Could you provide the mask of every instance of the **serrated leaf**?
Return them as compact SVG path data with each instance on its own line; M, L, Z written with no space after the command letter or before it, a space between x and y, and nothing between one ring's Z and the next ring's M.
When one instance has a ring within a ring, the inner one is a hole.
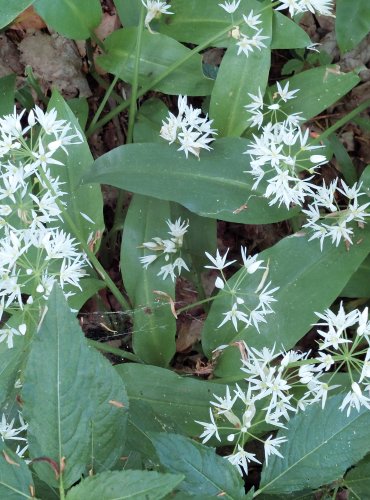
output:
M259 492L270 493L289 493L308 488L314 489L322 485L330 483L342 477L346 470L364 456L370 449L370 439L368 431L370 423L370 411L364 407L358 412L353 409L349 417L338 409L343 399L343 395L338 395L328 399L324 411L319 404L311 406L291 419L287 424L287 429L280 430L277 437L284 436L289 440L278 449L284 457L284 460L274 455L269 462L268 468L263 468Z
M160 500L173 490L183 479L183 475L163 474L153 471L140 471L128 470L126 471L113 471L103 472L95 476L87 478L69 491L67 495L67 500L79 500L83 499L96 500L123 500L127 499L148 500Z
M243 481L236 468L229 463L226 459L217 455L214 448L207 447L188 438L174 434L157 434L152 437L159 459L166 469L173 473L181 473L186 477L179 486L179 489L185 492L197 495L206 495L219 496L234 500L245 498Z
M25 380L22 393L24 404L23 410L25 418L29 423L28 431L29 451L32 459L43 457L53 460L59 466L64 456L66 465L63 474L63 480L65 487L71 486L80 478L89 460L90 422L94 410L92 381L94 377L95 370L91 360L86 342L75 319L67 306L62 291L55 286L48 300L48 310L38 332L34 338L25 372ZM53 486L58 486L52 467L44 463L35 463L34 467L41 479Z
M61 34L68 38L80 40L89 38L92 32L100 23L102 15L101 5L99 0L80 0L76 2L72 0L40 0L34 0L34 6L36 11L48 25Z
M31 499L33 498L32 494L33 482L31 473L25 461L1 443L0 446L0 498L8 500Z
M210 356L213 349L219 346L243 339L251 346L258 348L265 346L289 349L309 330L316 319L315 311L319 312L330 306L351 276L357 269L370 251L370 229L367 225L364 230L355 230L354 242L360 242L351 246L348 252L344 244L337 247L333 246L330 241L325 241L322 252L317 241L308 242L308 237L301 233L287 237L269 249L259 254L259 259L263 259L265 263L269 262L268 280L272 287L279 286L279 290L274 293L276 301L271 305L274 312L266 317L267 323L260 323L260 334L253 326L236 332L230 321L221 328L217 328L223 318L223 314L230 309L230 296L226 294L214 301L203 328L202 343L206 353ZM250 286L246 280L246 292L255 290L252 280ZM230 285L236 280L242 271L242 269L231 278ZM317 283L325 283L317 294Z
M139 86L146 86L166 72L170 66L189 55L190 49L171 38L158 33L154 36L146 30L142 33L142 46L139 64ZM97 62L103 69L118 76L128 83L133 83L135 50L137 39L137 28L126 28L117 30L107 37L104 43L107 53L97 58ZM155 85L153 89L169 94L204 95L209 95L212 89L213 81L204 77L201 64L202 60L200 54L193 54L189 59Z
M251 191L252 177L243 172L248 169L248 162L243 152L247 149L248 140L239 138L224 138L213 142L213 151L202 152L200 161L194 158L186 158L183 152L176 151L176 146L165 144L130 144L118 147L97 159L83 178L83 182L98 182L115 186L133 192L165 200L176 201L197 214L211 218L243 223L261 224L275 222L293 217L296 213L295 209L288 210L283 207L271 207L263 196L265 189L261 181L256 191Z
M97 472L105 471L116 465L123 454L125 444L129 405L128 398L123 381L112 367L108 360L96 351L89 352L90 362L94 368L95 376L94 393L92 397L97 406L91 419L91 463L88 469Z
M168 202L136 194L131 201L124 224L124 232L125 236L122 241L121 254L121 269L124 282L134 308L133 319L134 323L133 340L134 352L146 363L167 366L176 351L175 339L176 333L176 323L167 299L162 300L154 291L160 291L175 299L175 284L169 276L165 281L158 274L162 266L167 264L162 256L145 270L139 259L142 256L148 255L148 251L143 248L142 244L157 236L166 239L168 228L166 221L171 218L170 206Z
M224 397L225 389L223 385L187 377L182 377L173 372L159 367L129 363L124 363L115 367L117 371L124 381L129 397L130 405L134 406L138 401L147 403L159 417L163 417L164 422L171 421L175 423L179 432L192 436L200 435L202 427L194 420L205 421L209 418L209 402L214 393Z
M362 460L352 469L347 473L344 479L345 485L349 491L349 499L352 500L366 499L369 493L370 489L370 456L368 455Z

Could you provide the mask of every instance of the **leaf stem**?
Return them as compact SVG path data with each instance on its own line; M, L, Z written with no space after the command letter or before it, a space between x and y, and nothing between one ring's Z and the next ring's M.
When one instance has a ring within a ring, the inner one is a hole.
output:
M90 127L94 126L98 120L106 104L106 103L110 96L119 78L118 76L115 76L105 93L105 94L93 118L91 122Z
M143 362L134 354L121 349L110 346L105 343L92 340L91 339L87 339L88 344L93 347L101 351L113 354L122 358L124 358L134 362L141 363Z

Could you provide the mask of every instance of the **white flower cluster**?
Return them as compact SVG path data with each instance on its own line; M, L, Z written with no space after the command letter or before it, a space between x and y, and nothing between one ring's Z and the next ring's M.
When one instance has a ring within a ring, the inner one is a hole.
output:
M285 439L281 437L274 441L270 437L265 441L255 436L252 428L261 424L261 411L265 422L278 428L284 428L291 415L304 410L310 405L319 403L324 410L330 391L344 391L343 398L338 410L343 411L349 416L353 408L360 412L361 406L370 409L370 324L367 307L362 312L357 309L346 314L341 303L337 315L328 309L323 314L316 313L321 320L316 326L320 327L317 332L320 337L318 350L314 357L310 357L312 352L275 352L275 346L271 349L265 347L260 351L244 344L245 354L242 359L243 370L246 374L247 391L245 392L237 384L232 396L229 387L226 388L226 397L214 396L217 402L211 402L214 411L210 411L211 423L199 422L205 428L200 437L206 442L213 436L220 440L220 432L227 436L227 440L235 444L234 453L227 458L247 474L248 462L256 460L255 455L244 451L244 444L251 438L265 442L265 450L266 464L270 454L281 455L277 448ZM342 385L337 384L335 377L338 372L349 374L347 384L341 379ZM298 398L295 388L304 389L304 394ZM252 420L258 412L258 422ZM216 414L216 424L213 413Z
M168 264L163 265L157 275L162 276L164 281L169 275L174 282L176 277L180 275L182 269L189 271L189 269L186 263L180 255L184 236L189 226L188 222L183 221L179 217L173 224L169 219L166 222L170 230L168 234L173 237L169 239L163 239L159 237L154 237L151 241L143 243L142 247L155 253L138 258L146 270L151 263L152 263L160 257L164 255L164 259ZM178 256L174 258L177 254Z
M328 186L324 183L320 187L313 182L314 175L319 167L327 162L326 156L313 153L322 146L309 143L309 130L302 132L299 123L303 118L297 113L288 115L284 110L284 103L296 97L297 90L289 90L289 82L283 87L279 84L270 104L265 104L260 90L257 95L248 94L253 101L245 107L251 115L250 122L261 131L258 135L254 134L253 139L245 152L250 158L250 169L245 172L253 176L254 182L252 189L256 190L261 182L265 189L264 196L270 200L268 205L283 204L288 208L292 205L305 206L309 202L308 206L303 211L309 221L303 226L314 232L310 239L320 239L321 250L325 238L329 238L337 247L342 239L348 244L352 244L353 228L347 225L354 222L363 224L367 215L366 210L370 203L361 204L359 201L361 186L349 186L342 180L339 188L337 179ZM336 201L338 197L349 200L345 203Z
M204 267L211 269L215 269L221 272L221 277L217 277L215 285L220 291L220 296L227 294L230 298L230 310L224 313L224 319L217 328L221 327L230 320L237 332L239 320L246 328L252 324L259 332L259 324L266 321L266 315L273 313L271 303L276 301L272 294L280 287L271 288L271 282L265 284L268 273L268 267L262 267L264 261L258 260L258 255L250 256L247 257L247 249L241 246L241 254L243 262L243 267L236 280L227 281L223 272L225 268L236 262L235 260L231 261L226 261L228 250L222 258L218 250L215 258L206 252L206 255L212 264ZM256 284L255 289L252 293L246 290L245 279L259 270L264 270L261 278Z
M281 5L275 9L278 10L283 10L288 9L291 16L294 16L301 13L306 12L316 13L322 15L329 16L333 16L332 9L333 11L333 0L280 0Z
M9 423L4 412L2 418L0 422L0 435L2 442L9 440L14 441L22 441L22 448L18 444L15 452L20 458L24 458L24 455L28 448L28 444L27 439L23 436L28 427L28 424L24 422L21 412L18 412L19 423L20 423L19 427L14 427L15 419L14 417ZM28 463L29 463L29 460L24 460Z
M236 26L231 30L230 36L237 40L236 45L238 49L237 55L244 54L248 57L249 53L251 53L256 49L260 50L267 47L262 41L270 38L270 37L262 35L263 30L258 27L262 22L260 19L260 14L254 15L253 9L247 16L243 14L244 23ZM233 0L232 2L226 1L222 4L217 4L232 16L234 12L238 9L241 0Z
M174 14L168 10L172 7L165 1L157 0L141 0L143 5L147 10L146 16L144 22L145 25L152 34L153 32L150 27L150 22L154 19L160 17L161 14Z
M27 121L23 113L8 115L0 118L0 310L18 308L23 308L25 297L30 304L36 299L48 296L55 281L59 281L62 289L68 284L79 288L79 279L85 274L86 258L79 250L76 241L68 234L58 227L62 220L63 194L60 180L51 173L49 165L63 166L54 156L61 149L67 153L67 147L82 142L82 138L77 130L72 131L70 124L64 120L58 120L56 110L44 112L38 106L29 113ZM25 333L24 324L17 328L5 328L0 331L0 343L6 339L9 347L13 347L13 336ZM65 290L66 297L71 294L71 290Z
M187 96L178 96L178 115L176 116L170 112L166 122L164 121L159 135L171 144L177 140L180 144L179 151L183 150L187 158L189 153L198 157L201 149L211 150L209 143L215 139L211 135L218 133L211 126L213 120L208 120L208 116L201 117L202 110L187 104Z

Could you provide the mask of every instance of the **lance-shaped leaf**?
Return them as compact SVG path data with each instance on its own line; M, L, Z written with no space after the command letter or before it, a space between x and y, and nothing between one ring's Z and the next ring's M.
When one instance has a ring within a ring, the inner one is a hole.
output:
M15 90L16 74L11 74L0 78L0 116L12 113L14 106L14 98ZM1 6L0 11L1 13Z
M176 323L169 304L169 298L175 299L175 284L169 276L164 280L158 274L163 266L168 264L162 255L145 269L138 258L156 253L143 248L143 243L151 241L155 237L168 239L168 227L165 221L171 218L170 206L168 202L135 194L132 200L124 224L124 235L121 251L121 267L123 279L134 309L133 320L134 320L133 345L136 354L146 363L167 366L176 351L175 341L176 329ZM162 296L155 293L162 292Z
M139 70L139 86L146 86L166 72L171 65L188 56L188 60L182 64L154 86L152 90L157 90L168 94L207 95L211 93L213 81L204 77L202 70L202 60L199 54L189 55L191 50L170 37L160 34L152 35L146 30L142 34L142 48L140 53ZM128 82L132 83L134 72L135 49L137 41L137 28L125 28L114 32L104 42L107 53L97 58L98 65Z
M267 323L260 323L260 334L252 327L244 328L237 332L229 320L222 328L217 328L224 317L223 314L230 310L230 296L225 294L214 301L203 329L202 345L209 357L214 348L238 340L245 340L249 346L260 348L276 344L277 348L290 349L308 331L316 320L315 311L319 312L330 306L351 276L370 252L370 229L367 225L364 230L355 230L354 243L347 251L344 243L336 247L329 241L325 241L322 252L317 240L307 242L308 237L301 233L285 238L274 246L259 254L259 259L263 259L265 263L269 263L269 271L267 282L271 281L271 287L279 286L279 290L274 293L276 301L271 304L274 312L266 317ZM245 279L245 293L254 292L256 285L255 280ZM230 287L243 270L241 270L229 280ZM317 293L318 282L324 284Z
M61 34L69 38L81 40L89 38L93 30L99 25L102 14L101 6L99 0L80 0L77 2L72 2L69 0L54 0L51 2L48 0L35 0L34 5L35 9L45 22Z
M337 0L336 7L336 14L335 31L339 47L342 53L349 51L355 48L369 32L370 18L370 3L366 0L358 0L354 3L350 3L345 0Z
M60 480L65 489L79 480L86 467L91 464L91 450L102 463L113 463L116 453L120 451L120 439L124 441L124 436L113 438L111 434L114 430L122 432L124 427L119 423L120 416L125 423L127 407L127 399L122 382L108 372L113 369L105 360L97 361L97 354L89 348L74 316L70 310L59 287L54 287L47 304L48 308L39 330L33 340L24 376L25 380L22 395L24 403L23 412L28 425L29 453L34 462L34 467L41 479L51 486L59 486ZM115 427L105 435L101 430L97 431L94 427L96 417L103 419L106 425ZM91 435L94 439L93 448L91 442ZM117 404L109 403L115 400Z
M287 428L280 430L277 437L284 436L288 439L279 449L284 459L273 455L269 462L268 467L264 468L261 479L260 488L256 496L260 493L277 494L301 490L309 488L314 489L341 478L347 469L363 457L370 449L370 439L368 431L370 423L370 411L364 407L358 412L353 408L349 417L339 410L344 395L336 395L328 400L324 409L318 404L312 405L294 417L286 424Z
M22 459L11 450L5 447L3 443L0 443L0 498L8 500L32 499L33 479L29 468L23 459Z
M83 499L96 500L119 500L132 499L159 500L163 498L173 490L182 480L184 476L177 474L163 474L153 471L126 470L128 471L111 471L103 472L95 476L89 477L84 480L68 492L67 500L79 500Z
M50 169L55 176L63 183L62 188L66 194L61 198L66 205L66 210L73 220L80 232L80 236L88 240L92 233L98 244L104 227L103 214L103 203L101 191L99 187L95 185L78 186L79 180L92 161L92 157L89 147L77 120L67 104L58 92L54 91L52 97L49 102L49 110L55 108L57 112L57 118L66 120L71 123L72 127L70 133L74 134L74 128L76 128L83 138L83 143L67 146L68 156L61 150L57 151L53 157L62 162L64 166L56 165L51 165ZM67 224L65 224L66 228L70 231ZM54 139L50 136L50 141Z
M17 2L11 2L11 3L7 0L0 0L0 28L4 28L5 26L9 24L20 14L28 7L35 1L33 0L17 0Z
M275 206L271 207L263 196L265 189L262 181L256 190L252 191L253 180L249 174L243 172L249 168L247 156L242 154L248 147L248 141L240 138L223 138L214 142L212 151L202 151L200 161L193 157L186 158L183 152L176 151L176 146L165 144L131 144L118 147L97 159L92 166L89 172L84 175L83 182L97 182L111 185L133 192L165 200L176 201L195 213L212 218L243 223L261 224L280 221L294 216L298 211Z
M311 40L305 31L296 23L285 15L273 9L272 37L271 48L276 49L305 48L311 44Z
M198 495L202 495L219 496L223 498L235 500L245 498L244 487L243 481L237 469L233 466L224 458L217 455L214 448L207 447L181 435L160 433L153 435L152 439L161 463L169 472L184 474L185 478L183 482L179 485L179 489L185 492Z
M272 9L261 10L261 23L262 35L269 38L263 42L266 47L259 50L255 49L247 57L244 53L238 54L236 43L229 47L222 60L212 92L210 106L210 116L214 121L213 125L221 136L240 136L248 126L250 114L243 108L253 100L248 94L258 94L259 88L263 95L267 85L271 59L271 52L269 46L271 41L272 25ZM252 2L248 8L254 7L254 13L258 12L264 5L258 2Z

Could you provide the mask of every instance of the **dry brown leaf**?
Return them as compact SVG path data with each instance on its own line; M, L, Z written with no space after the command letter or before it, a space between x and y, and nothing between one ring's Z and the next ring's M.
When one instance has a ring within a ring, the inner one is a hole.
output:
M30 6L18 16L13 24L11 25L11 29L19 31L36 30L40 30L46 27L46 25L42 18L37 14L32 6Z

